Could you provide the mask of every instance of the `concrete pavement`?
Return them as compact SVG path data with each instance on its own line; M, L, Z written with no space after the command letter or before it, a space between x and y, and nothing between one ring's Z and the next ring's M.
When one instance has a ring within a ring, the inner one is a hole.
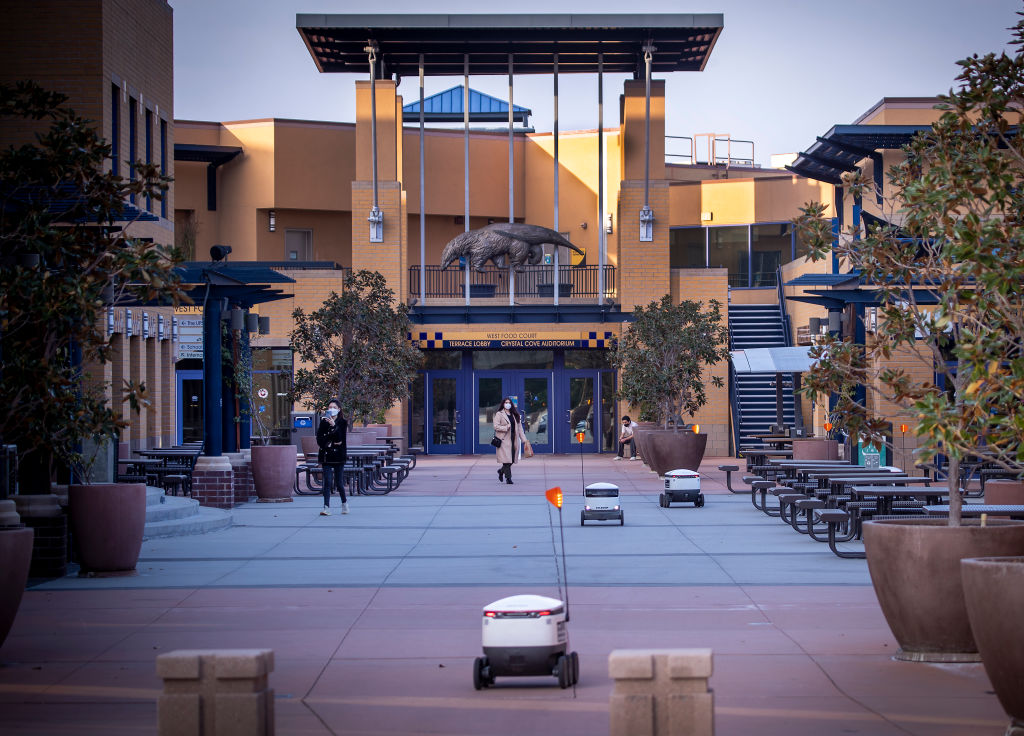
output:
M657 506L661 482L643 464L588 455L582 469L578 456L537 457L515 467L513 487L497 482L493 457L425 457L399 490L386 497L354 497L349 515L318 516L320 497L300 497L290 504L247 504L235 509L235 527L206 535L146 541L135 578L50 580L29 590L11 634L0 652L0 732L7 734L155 734L155 655L178 648L265 647L275 649L278 734L520 734L541 729L570 734L608 733L608 653L614 648L711 646L714 656L717 734L1001 735L1007 723L980 665L927 665L891 661L896 645L877 606L864 560L844 560L751 507L749 496L728 494L716 458L703 463L705 508ZM551 678L499 679L497 687L476 693L471 684L471 659L480 654L480 608L497 598L526 591L559 597L557 513L543 500L543 490L555 484L563 487L571 644L582 660L579 686L562 692ZM620 485L626 524L579 523L583 482L609 481Z

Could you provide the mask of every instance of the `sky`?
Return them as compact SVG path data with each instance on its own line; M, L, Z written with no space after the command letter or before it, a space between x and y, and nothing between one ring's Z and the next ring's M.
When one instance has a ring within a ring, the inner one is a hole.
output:
M833 125L850 123L884 97L927 97L949 91L959 70L955 62L970 55L1008 50L1009 32L1024 4L1021 0L706 0L693 2L646 0L626 6L640 13L722 13L725 27L703 72L678 72L666 76L667 135L728 134L735 140L753 140L756 161L767 166L770 154L803 151ZM379 0L374 4L344 0L168 0L174 11L175 118L218 121L273 117L353 122L355 74L319 74L295 27L296 13L465 13L508 12L509 6L488 0L436 0L428 6L421 0ZM597 127L597 75L560 76L559 129L564 131ZM551 131L553 119L551 76L517 76L514 103L533 109L532 125L539 131ZM556 12L623 12L622 0L561 0ZM605 75L605 127L616 127L623 75ZM507 96L507 77L470 76L470 87L505 100ZM516 0L514 10L521 13L553 12L550 0ZM461 83L461 77L426 79L427 96ZM418 99L418 79L403 79L399 89L407 103Z

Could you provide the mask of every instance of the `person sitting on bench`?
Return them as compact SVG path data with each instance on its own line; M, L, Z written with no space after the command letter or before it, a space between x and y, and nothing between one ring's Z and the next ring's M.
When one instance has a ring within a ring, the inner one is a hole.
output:
M617 461L623 459L626 446L630 446L631 454L630 460L637 460L637 452L635 442L634 430L638 425L627 415L623 415L618 442L619 443L617 456L613 459Z

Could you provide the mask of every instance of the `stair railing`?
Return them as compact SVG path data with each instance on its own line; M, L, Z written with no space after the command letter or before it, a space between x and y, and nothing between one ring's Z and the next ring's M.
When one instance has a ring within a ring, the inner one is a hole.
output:
M793 347L791 321L786 308L786 300L783 287L781 265L776 271L777 290L779 309L784 335L785 347Z
M731 357L728 362L729 368L729 399L732 417L732 433L731 437L732 445L732 456L738 456L740 444L740 426L742 415L742 411L737 384L737 375ZM734 338L731 320L728 320L728 333L730 350L734 349Z

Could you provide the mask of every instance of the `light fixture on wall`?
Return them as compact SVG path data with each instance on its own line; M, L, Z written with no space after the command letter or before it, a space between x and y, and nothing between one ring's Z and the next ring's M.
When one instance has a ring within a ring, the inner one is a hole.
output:
M613 214L608 212L606 219L605 231L609 234L613 233Z
M269 224L268 226L269 232L276 232L276 210L268 210L269 220Z
M586 222L581 222L579 227L584 230L586 230L588 226L588 223Z

